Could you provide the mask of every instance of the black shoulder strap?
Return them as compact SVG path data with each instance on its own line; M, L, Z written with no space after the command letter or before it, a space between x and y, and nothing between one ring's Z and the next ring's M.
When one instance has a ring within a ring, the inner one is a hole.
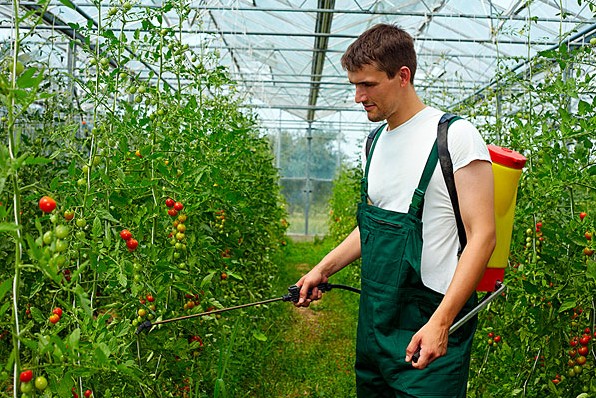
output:
M456 221L460 244L460 252L463 250L467 243L466 233L461 216L458 198L455 183L452 163L448 147L447 135L449 125L460 117L447 113L445 113L441 118L438 125L437 136L438 150L439 160L444 178L451 201Z
M370 152L371 146L377 134L383 130L387 124L388 123L383 123L381 126L377 127L370 132L367 138L367 140L365 146L365 152L366 158L367 160Z

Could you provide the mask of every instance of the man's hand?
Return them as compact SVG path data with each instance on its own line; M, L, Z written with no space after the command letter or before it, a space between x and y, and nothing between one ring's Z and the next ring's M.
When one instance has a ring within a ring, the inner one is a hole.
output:
M328 282L328 278L324 275L315 267L308 273L301 278L296 284L296 285L300 287L300 296L299 301L294 306L301 307L308 307L312 301L321 299L322 293L317 287L319 284ZM309 289L311 292L310 296L308 295Z
M436 359L446 354L448 345L449 327L442 327L434 324L430 321L420 329L412 338L406 350L406 362L411 362L413 367L419 369L423 369ZM417 362L412 361L412 357L418 350L420 348L420 355Z

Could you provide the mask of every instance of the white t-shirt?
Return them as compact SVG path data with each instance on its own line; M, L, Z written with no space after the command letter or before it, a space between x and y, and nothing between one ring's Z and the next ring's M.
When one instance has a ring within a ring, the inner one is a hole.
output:
M426 107L406 122L391 131L383 130L377 141L371 160L368 177L368 193L373 205L396 212L407 213L414 191L418 184L433 144L437 136L437 125L444 112L431 107ZM459 240L456 223L449 195L439 163L438 162L426 192L422 218L423 226L423 242L421 272L422 280L425 286L444 294L449 286L457 265L457 254L459 247ZM475 127L466 120L457 120L450 125L448 132L448 148L451 155L454 172L475 160L490 161L490 156L484 141ZM364 147L362 153L365 166L365 152Z

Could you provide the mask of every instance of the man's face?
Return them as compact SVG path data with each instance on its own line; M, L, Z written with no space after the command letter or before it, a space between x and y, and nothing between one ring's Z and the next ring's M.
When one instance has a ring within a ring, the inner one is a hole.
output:
M372 65L366 65L357 71L351 72L347 71L349 80L355 87L355 103L362 103L367 113L368 119L373 122L377 122L390 119L397 111L399 104L400 83L399 72L391 80L385 72L379 70Z

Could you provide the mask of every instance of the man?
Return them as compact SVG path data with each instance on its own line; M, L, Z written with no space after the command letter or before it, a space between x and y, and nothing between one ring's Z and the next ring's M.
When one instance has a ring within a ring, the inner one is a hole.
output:
M475 320L469 322L452 336L448 336L449 326L475 306L475 287L482 276L495 244L492 168L488 151L477 130L468 121L456 120L449 128L448 142L461 214L468 242L460 255L457 228L453 210L444 179L435 157L430 156L437 134L438 122L443 113L422 103L415 91L416 56L411 35L396 26L381 24L366 31L348 48L342 59L342 64L356 90L355 101L363 105L371 122L387 121L387 127L377 135L366 160L364 155L365 173L358 212L358 227L296 284L301 287L299 306L308 306L312 300L321 299L321 293L316 286L356 259L362 257L362 287L355 363L358 397L465 397ZM419 351L419 359L412 358Z

